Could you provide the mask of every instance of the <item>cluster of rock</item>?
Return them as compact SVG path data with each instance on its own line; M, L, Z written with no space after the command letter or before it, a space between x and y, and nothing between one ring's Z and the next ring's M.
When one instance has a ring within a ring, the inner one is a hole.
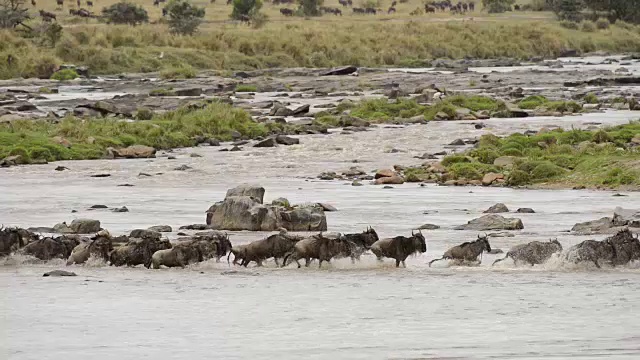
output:
M237 231L241 230L258 231L273 231L281 229L292 231L327 231L327 222L324 207L318 204L291 206L286 199L278 199L270 204L264 204L265 189L261 186L241 185L227 191L225 199L211 206L206 212L206 224L217 230L226 230Z
M615 207L613 217L604 217L600 219L575 224L572 228L571 231L577 234L587 235L592 234L610 234L615 233L626 227L636 228L640 228L640 210L636 210L624 209L620 207Z

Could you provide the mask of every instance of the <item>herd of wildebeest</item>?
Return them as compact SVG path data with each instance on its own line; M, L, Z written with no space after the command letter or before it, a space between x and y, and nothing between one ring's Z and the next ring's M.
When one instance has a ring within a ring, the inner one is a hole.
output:
M67 259L67 265L81 264L92 258L101 260L112 266L135 266L141 264L148 268L173 267L184 267L188 265L213 259L217 262L226 255L229 266L233 254L233 265L248 266L251 262L261 267L264 260L273 259L277 267L284 267L294 262L301 268L300 260L304 260L307 267L316 259L320 268L323 262L330 263L332 259L350 258L353 263L360 260L361 255L370 250L380 263L385 258L395 259L395 267L406 266L405 261L410 255L426 253L427 249L426 239L421 232L412 232L411 236L399 236L380 239L374 229L369 227L361 233L341 234L317 234L304 237L283 231L245 245L233 246L227 233L211 230L180 239L174 244L153 230L134 230L127 236L114 237L104 229L88 238L77 235L63 235L55 237L42 236L27 229L6 227L0 229L0 257L15 254L28 255L40 260ZM544 263L556 253L570 263L592 263L599 268L603 265L617 266L640 260L640 241L627 228L601 241L587 240L571 247L562 255L563 248L559 241L553 240L546 242L535 241L515 246L509 250L504 258L496 260L494 264L511 257L515 264L535 265ZM429 262L429 266L436 261L447 260L456 265L480 265L483 252L492 252L488 237L479 235L476 240L462 243L447 250L442 257Z
M458 2L454 4L451 0L444 0L440 1L429 2L424 5L424 10L418 7L409 14L413 16L423 13L432 13L449 11L455 14L462 14L471 11L475 11L475 4L473 1L467 2ZM338 0L339 4L344 8L351 8L353 14L360 15L376 15L384 12L382 8L369 7L353 7L353 0ZM98 18L96 14L82 7L82 0L75 0L77 9L69 9L69 15L88 18ZM43 21L47 22L56 21L58 16L54 13L40 9L39 14ZM343 15L343 12L340 8L323 6L319 8L320 12L324 14ZM272 5L294 5L298 0L271 0ZM284 16L294 16L297 12L290 8L280 8L279 11ZM394 0L385 13L390 14L396 13L396 9L397 1ZM64 9L64 0L56 0L57 10L60 11ZM85 0L86 8L93 8L95 2L91 0ZM168 0L153 0L153 5L157 7ZM37 6L36 0L30 0L33 7ZM166 9L162 8L162 15L167 16ZM231 5L234 0L227 0L227 5ZM251 21L247 16L246 21ZM210 0L212 4L216 0Z

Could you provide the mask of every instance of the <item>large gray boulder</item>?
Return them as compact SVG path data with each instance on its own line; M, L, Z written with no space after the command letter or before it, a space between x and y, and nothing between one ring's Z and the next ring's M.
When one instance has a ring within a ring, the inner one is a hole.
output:
M603 218L596 220L579 223L575 224L570 231L580 234L601 234L610 233L615 226L612 217L603 217Z
M614 211L613 222L614 226L627 226L636 228L640 227L640 210L624 209L620 207L616 207Z
M489 214L476 219L471 220L466 224L456 227L455 230L474 230L478 231L495 230L519 230L524 228L523 224L521 220L517 218L506 218L502 216L493 214Z
M262 205L265 192L265 188L257 185L242 184L234 188L228 190L226 194L226 198L236 196L247 196L255 198Z
M510 211L509 210L505 204L501 203L498 203L494 205L485 210L484 213L507 213Z
M281 222L279 227L285 228L290 231L327 231L327 222L323 207L317 206L307 206L305 207L301 207L288 211L281 211L280 214Z
M271 204L263 204L264 188L246 185L229 190L224 201L212 205L206 212L206 223L214 229L220 230L239 231L243 230L254 231L275 231L283 228L290 231L327 231L327 225L324 210L321 206L314 205L297 207L285 206L278 202Z
M72 232L78 234L84 234L97 233L100 229L100 221L91 219L75 219L69 226Z

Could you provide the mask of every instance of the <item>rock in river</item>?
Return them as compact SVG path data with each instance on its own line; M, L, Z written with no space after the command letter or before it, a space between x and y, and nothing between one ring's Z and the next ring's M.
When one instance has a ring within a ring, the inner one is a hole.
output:
M67 271L61 270L54 270L43 274L43 277L60 277L77 276L75 273Z
M524 228L523 224L521 220L517 218L506 218L499 215L489 214L470 221L466 224L459 226L455 227L455 230L474 230L478 231L495 230L519 230Z
M509 212L509 210L505 204L501 203L498 203L485 210L484 213L505 213Z
M155 158L156 149L152 147L141 145L133 145L125 148L116 149L112 147L107 148L107 157L112 159L119 158Z

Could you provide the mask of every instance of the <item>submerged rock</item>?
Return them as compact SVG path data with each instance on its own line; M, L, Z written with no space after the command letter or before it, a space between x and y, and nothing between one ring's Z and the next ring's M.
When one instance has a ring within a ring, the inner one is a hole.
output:
M524 228L523 224L521 220L517 218L506 218L502 216L493 214L489 214L473 220L467 222L469 223L453 228L456 230L474 230L478 231L495 230L520 230Z
M155 148L143 145L133 145L128 147L124 148L117 149L112 147L107 148L107 158L115 159L118 158L154 158L156 153L156 149Z
M72 272L61 270L54 270L43 274L43 277L61 277L76 276L78 275L73 272Z

